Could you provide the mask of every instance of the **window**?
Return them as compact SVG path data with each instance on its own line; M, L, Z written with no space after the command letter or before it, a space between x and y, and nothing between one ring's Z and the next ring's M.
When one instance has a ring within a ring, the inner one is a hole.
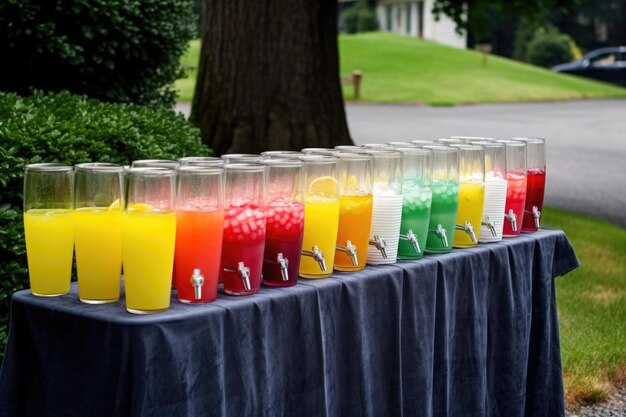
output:
M423 39L424 23L424 3L425 2L421 1L417 3L418 9L418 23L417 21L418 27L418 36Z
M411 34L412 26L412 4L407 2L406 7L406 32L407 34Z
M608 66L612 65L618 60L617 57L617 53L604 53L591 58L590 60L592 65L595 66Z
M392 7L391 5L387 5L385 6L386 18L386 30L388 31L392 31Z

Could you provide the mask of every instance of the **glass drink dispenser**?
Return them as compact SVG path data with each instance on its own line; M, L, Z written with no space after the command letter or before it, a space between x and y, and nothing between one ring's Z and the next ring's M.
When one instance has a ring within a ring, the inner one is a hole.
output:
M521 140L526 143L527 155L527 187L526 200L522 228L522 232L536 232L540 227L540 221L545 189L546 167L546 157L545 140L538 138L516 138L516 140Z
M372 217L373 198L372 193L372 179L373 157L365 153L339 153L335 153L339 159L339 169L338 180L340 192L340 204L339 221L334 268L340 271L356 271L361 270L365 267L369 242Z
M459 154L458 149L440 145L429 145L423 147L433 152L432 199L431 212L426 247L426 252L433 253L446 253L451 252L458 205L459 183L459 164L458 160Z
M263 284L268 286L281 287L296 285L298 278L304 226L303 181L303 163L296 159L278 158L274 155L274 159L270 159L263 162L267 167L267 179L266 183L267 205L266 235L263 270Z
M174 267L174 274L178 295L178 300L184 303L205 303L216 299L221 257L224 222L224 208L223 169L219 167L189 165L178 167L177 174L176 245Z
M403 154L403 181L402 185L403 203L398 254L398 259L419 259L423 256L427 238L432 200L431 182L432 178L432 157L433 153L431 150L413 147L414 148L395 148Z
M504 219L503 215L505 208L507 189L507 181L505 144L493 141L475 141L470 143L483 146L485 154L485 197L483 209L483 215L479 238L479 242L484 243L500 241L502 238L502 234L504 223Z
M264 248L266 233L266 213L265 188L266 166L259 164L252 164L228 163L224 165L225 171L225 211L222 254L221 259L221 274L225 292L230 295L248 295L256 293L260 288L262 273Z
M331 277L335 254L335 247L337 238L339 215L339 187L337 179L338 158L324 155L304 155L299 158L304 164L305 191L304 196L304 213L305 221L299 273L300 277L313 279Z
M128 312L139 314L157 313L169 309L170 302L176 235L176 209L175 205L176 193L176 170L163 168L142 167L128 169L128 186L125 210L122 216L122 252L126 306Z
M507 194L505 206L504 217L503 237L515 237L519 236L521 230L525 204L527 183L526 145L523 141L503 140L497 141L505 144L506 148L507 174Z
M484 175L484 152L483 147L479 145L457 144L450 145L459 150L459 189L458 206L453 246L457 248L462 248L473 247L477 245L481 227L485 188Z
M181 166L212 166L221 167L225 164L225 160L218 157L202 157L196 156L198 157L184 157L177 160Z

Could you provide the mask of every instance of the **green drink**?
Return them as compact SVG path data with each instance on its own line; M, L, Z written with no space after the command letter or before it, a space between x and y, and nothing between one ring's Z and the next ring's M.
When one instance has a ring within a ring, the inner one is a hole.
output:
M430 253L447 253L451 251L452 247L458 204L458 192L459 188L458 183L453 181L435 180L432 185L432 203L428 234L426 245L426 251Z
M403 199L402 216L398 254L398 259L411 259L413 260L422 258L426 244L431 210L432 192L430 186L421 187L418 185L408 185L406 180L403 186Z

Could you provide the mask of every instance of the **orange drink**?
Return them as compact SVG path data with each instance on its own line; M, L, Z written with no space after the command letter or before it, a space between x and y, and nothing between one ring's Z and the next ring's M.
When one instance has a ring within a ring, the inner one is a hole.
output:
M340 197L339 223L338 229L337 240L337 246L345 245L348 240L357 248L357 253L358 265L354 265L348 254L344 251L338 250L335 255L334 268L340 271L355 271L363 269L366 264L367 254L367 250L369 242L369 227L372 217L372 204L373 198L371 194L366 195L345 195Z

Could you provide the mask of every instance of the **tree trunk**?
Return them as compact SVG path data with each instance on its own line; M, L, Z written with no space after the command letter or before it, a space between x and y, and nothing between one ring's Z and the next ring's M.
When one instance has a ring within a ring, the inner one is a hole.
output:
M337 0L204 0L203 33L199 69L190 120L201 129L202 139L218 155L226 153L257 153L267 150L298 150L305 147L331 147L335 145L352 143L349 135L340 83L337 38Z

